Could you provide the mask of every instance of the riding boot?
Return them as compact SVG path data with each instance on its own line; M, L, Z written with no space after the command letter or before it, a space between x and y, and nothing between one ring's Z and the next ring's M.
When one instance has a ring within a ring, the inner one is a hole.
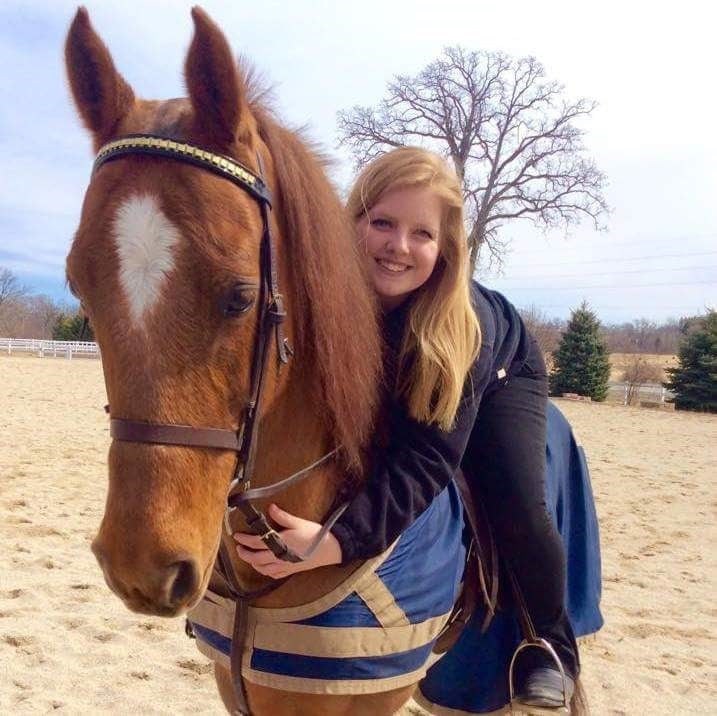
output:
M563 609L561 615L549 628L535 626L535 639L531 638L519 646L514 659L512 681L515 685L511 702L514 707L525 709L530 707L530 714L540 713L536 708L549 712L561 712L567 708L574 693L575 681L579 672L579 663L577 645L566 613Z
M536 714L536 709L540 709L540 712L564 712L568 710L575 688L574 680L568 674L563 674L554 667L543 666L533 669L516 692L511 701L511 707L529 711L532 715Z

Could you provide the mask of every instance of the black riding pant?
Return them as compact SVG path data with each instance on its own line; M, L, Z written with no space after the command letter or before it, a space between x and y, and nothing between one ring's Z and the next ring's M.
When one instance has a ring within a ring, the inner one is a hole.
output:
M551 642L569 673L576 675L579 668L577 646L565 609L566 564L562 540L548 512L545 495L546 453L546 403L548 388L547 374L541 352L533 339L527 361L517 373L483 397L471 442L471 464L465 465L469 481L475 486L478 499L482 499L496 536L499 552L515 575L537 634Z

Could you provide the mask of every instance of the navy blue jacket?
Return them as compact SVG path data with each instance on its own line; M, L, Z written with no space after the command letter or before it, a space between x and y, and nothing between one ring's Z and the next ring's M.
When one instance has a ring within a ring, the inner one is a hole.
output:
M495 390L520 371L527 358L531 339L516 309L499 293L472 282L472 301L480 322L482 339L480 353L470 372L452 431L445 431L434 425L426 425L410 418L403 405L396 401L390 409L390 439L386 448L376 453L371 473L344 513L331 530L340 544L344 562L376 556L386 549L426 508L446 486L465 457L470 458L472 435L483 397ZM385 336L389 347L397 348L401 340L407 311L405 306L387 315L385 321Z

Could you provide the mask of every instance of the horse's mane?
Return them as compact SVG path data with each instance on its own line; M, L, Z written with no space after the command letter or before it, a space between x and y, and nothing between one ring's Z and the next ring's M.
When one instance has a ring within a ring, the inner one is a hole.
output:
M250 92L251 111L258 124L259 134L271 152L276 178L276 215L284 241L280 249L289 259L291 293L287 297L287 306L295 326L295 363L311 369L317 380L312 388L318 405L324 406L327 426L343 447L350 462L357 466L362 449L373 432L381 371L381 353L375 301L358 254L353 226L323 170L321 157L298 133L282 127L267 104L267 91L258 85L254 74L242 67Z

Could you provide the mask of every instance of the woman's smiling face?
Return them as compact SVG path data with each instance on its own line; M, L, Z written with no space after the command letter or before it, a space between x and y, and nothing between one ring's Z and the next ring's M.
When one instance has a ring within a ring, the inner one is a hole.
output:
M431 275L438 260L443 211L442 201L430 187L406 187L386 191L375 205L357 223L359 239L364 242L366 259L370 278L385 310L390 310L398 306L414 291L425 283Z

